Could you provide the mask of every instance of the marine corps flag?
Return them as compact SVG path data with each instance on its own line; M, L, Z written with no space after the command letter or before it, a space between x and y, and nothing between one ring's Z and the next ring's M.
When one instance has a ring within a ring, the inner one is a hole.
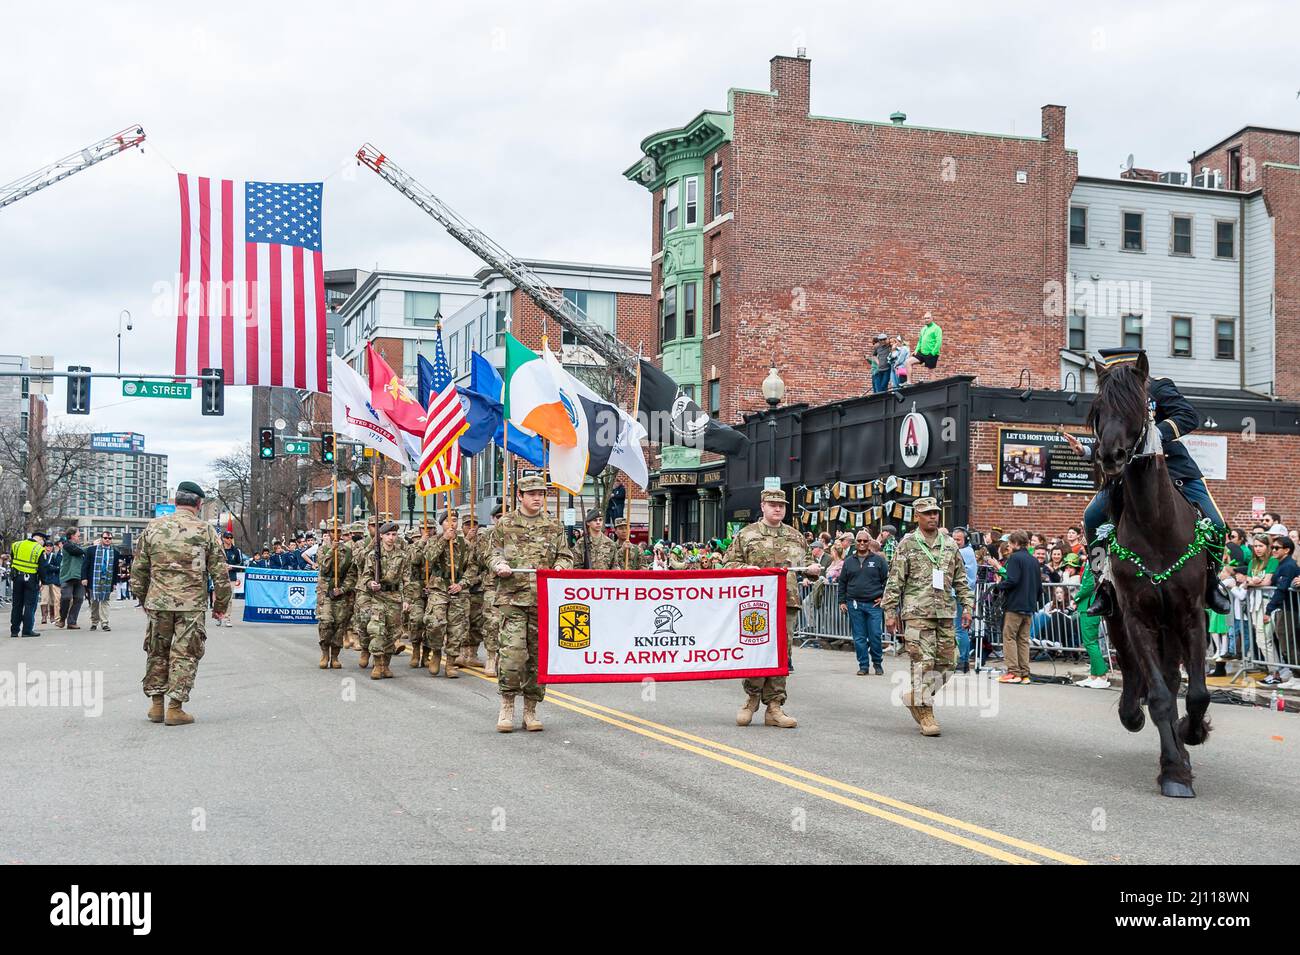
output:
M639 411L645 414L651 426L648 438L652 443L693 447L730 456L743 455L748 449L748 440L744 434L710 418L689 396L680 393L678 386L668 375L644 358L640 361L641 377Z

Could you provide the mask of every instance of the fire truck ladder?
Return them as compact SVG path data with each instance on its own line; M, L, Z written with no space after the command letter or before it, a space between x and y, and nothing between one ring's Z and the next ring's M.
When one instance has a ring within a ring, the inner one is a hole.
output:
M365 165L432 217L453 237L489 266L508 279L546 314L574 336L579 344L588 348L608 364L634 377L637 369L638 355L604 327L590 320L582 309L548 284L531 269L462 217L385 155L367 142L356 153L358 162Z
M145 137L144 129L137 125L94 143L43 168L0 187L0 209L5 207L115 155L143 144Z

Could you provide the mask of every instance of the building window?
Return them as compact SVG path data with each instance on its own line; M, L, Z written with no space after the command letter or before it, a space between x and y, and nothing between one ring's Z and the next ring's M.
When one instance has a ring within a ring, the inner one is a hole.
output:
M432 365L435 354L435 341L419 341L407 339L403 341L403 362L402 375L405 377L418 379L418 357L423 355Z
M696 401L695 384L686 384L681 386L682 393L692 401Z
M494 347L505 347L505 336L510 325L510 315L511 301L509 292L496 292L490 296L489 312L494 316Z
M1171 356L1192 358L1192 318L1185 316L1171 316Z
M698 177L687 177L685 181L685 226L692 226L698 224Z
M1126 348L1143 348L1143 316L1134 314L1123 315L1123 338L1122 345Z
M1070 209L1070 236L1069 241L1071 246L1082 247L1087 247L1087 208L1073 205Z
M1144 214L1140 212L1122 212L1123 251L1144 251L1143 227L1144 223Z
M667 186L665 190L664 223L664 233L670 232L676 229L678 224L679 202L679 183L675 181Z
M713 167L712 184L712 218L716 220L722 213L722 167L720 163Z
M665 344L672 341L676 338L676 287L669 287L664 289L664 294L661 303L661 342Z
M412 326L433 327L436 323L440 306L440 294L431 292L421 292L405 291L404 296L404 320L406 325Z
M711 334L719 333L721 329L721 274L714 274L711 281L712 288L711 295Z
M715 378L710 380L709 385L709 411L712 416L716 418L720 416L720 379Z
M459 332L455 332L450 335L448 343L447 353L449 367L453 374L457 371L459 352Z
M564 297L582 310L590 321L602 327L611 333L616 333L617 294L613 292L590 291L566 289L563 293ZM562 345L573 346L578 344L576 337L566 329L562 335Z
M1215 359L1231 360L1235 358L1235 319L1229 318L1215 319Z
M1235 259L1235 221L1221 221L1216 221L1215 232L1215 257L1223 259Z
M694 338L696 334L696 308L697 286L694 282L684 283L683 338Z
M1068 318L1068 340L1067 347L1071 350L1081 352L1086 351L1086 314L1079 311L1072 311Z
M1193 218L1189 216L1173 215L1171 229L1171 254L1189 256L1193 255Z

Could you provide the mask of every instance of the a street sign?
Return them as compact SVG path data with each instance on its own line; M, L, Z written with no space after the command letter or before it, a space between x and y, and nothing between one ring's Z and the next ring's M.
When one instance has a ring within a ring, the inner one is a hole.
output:
M160 380L127 380L122 383L122 394L127 397L190 399L192 387L190 383L184 382L172 382Z
M159 517L175 513L176 509L176 505L171 503L154 504L155 517Z
M294 455L309 455L310 443L306 441L291 440L287 439L282 442L282 448L285 454Z

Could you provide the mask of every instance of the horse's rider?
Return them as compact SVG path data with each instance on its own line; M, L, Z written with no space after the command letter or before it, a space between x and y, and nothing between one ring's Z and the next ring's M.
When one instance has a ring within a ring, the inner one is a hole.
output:
M1171 379L1147 376L1148 410L1161 437L1167 472L1182 496L1215 525L1221 542L1226 531L1224 520L1206 487L1201 471L1187 449L1179 440L1199 428L1202 422L1201 416ZM1085 539L1095 574L1104 563L1106 542L1098 540L1098 530L1107 520L1109 491L1102 485L1084 512ZM1140 361L1145 366L1145 350L1137 348L1100 349L1094 361L1099 375L1120 364ZM1232 612L1226 595L1219 588L1218 561L1210 554L1207 569L1206 604L1213 611L1225 614ZM1114 613L1109 588L1101 588L1099 579L1097 600L1090 612L1102 616ZM1069 442L1086 459L1091 459L1094 445L1084 445L1075 439Z

